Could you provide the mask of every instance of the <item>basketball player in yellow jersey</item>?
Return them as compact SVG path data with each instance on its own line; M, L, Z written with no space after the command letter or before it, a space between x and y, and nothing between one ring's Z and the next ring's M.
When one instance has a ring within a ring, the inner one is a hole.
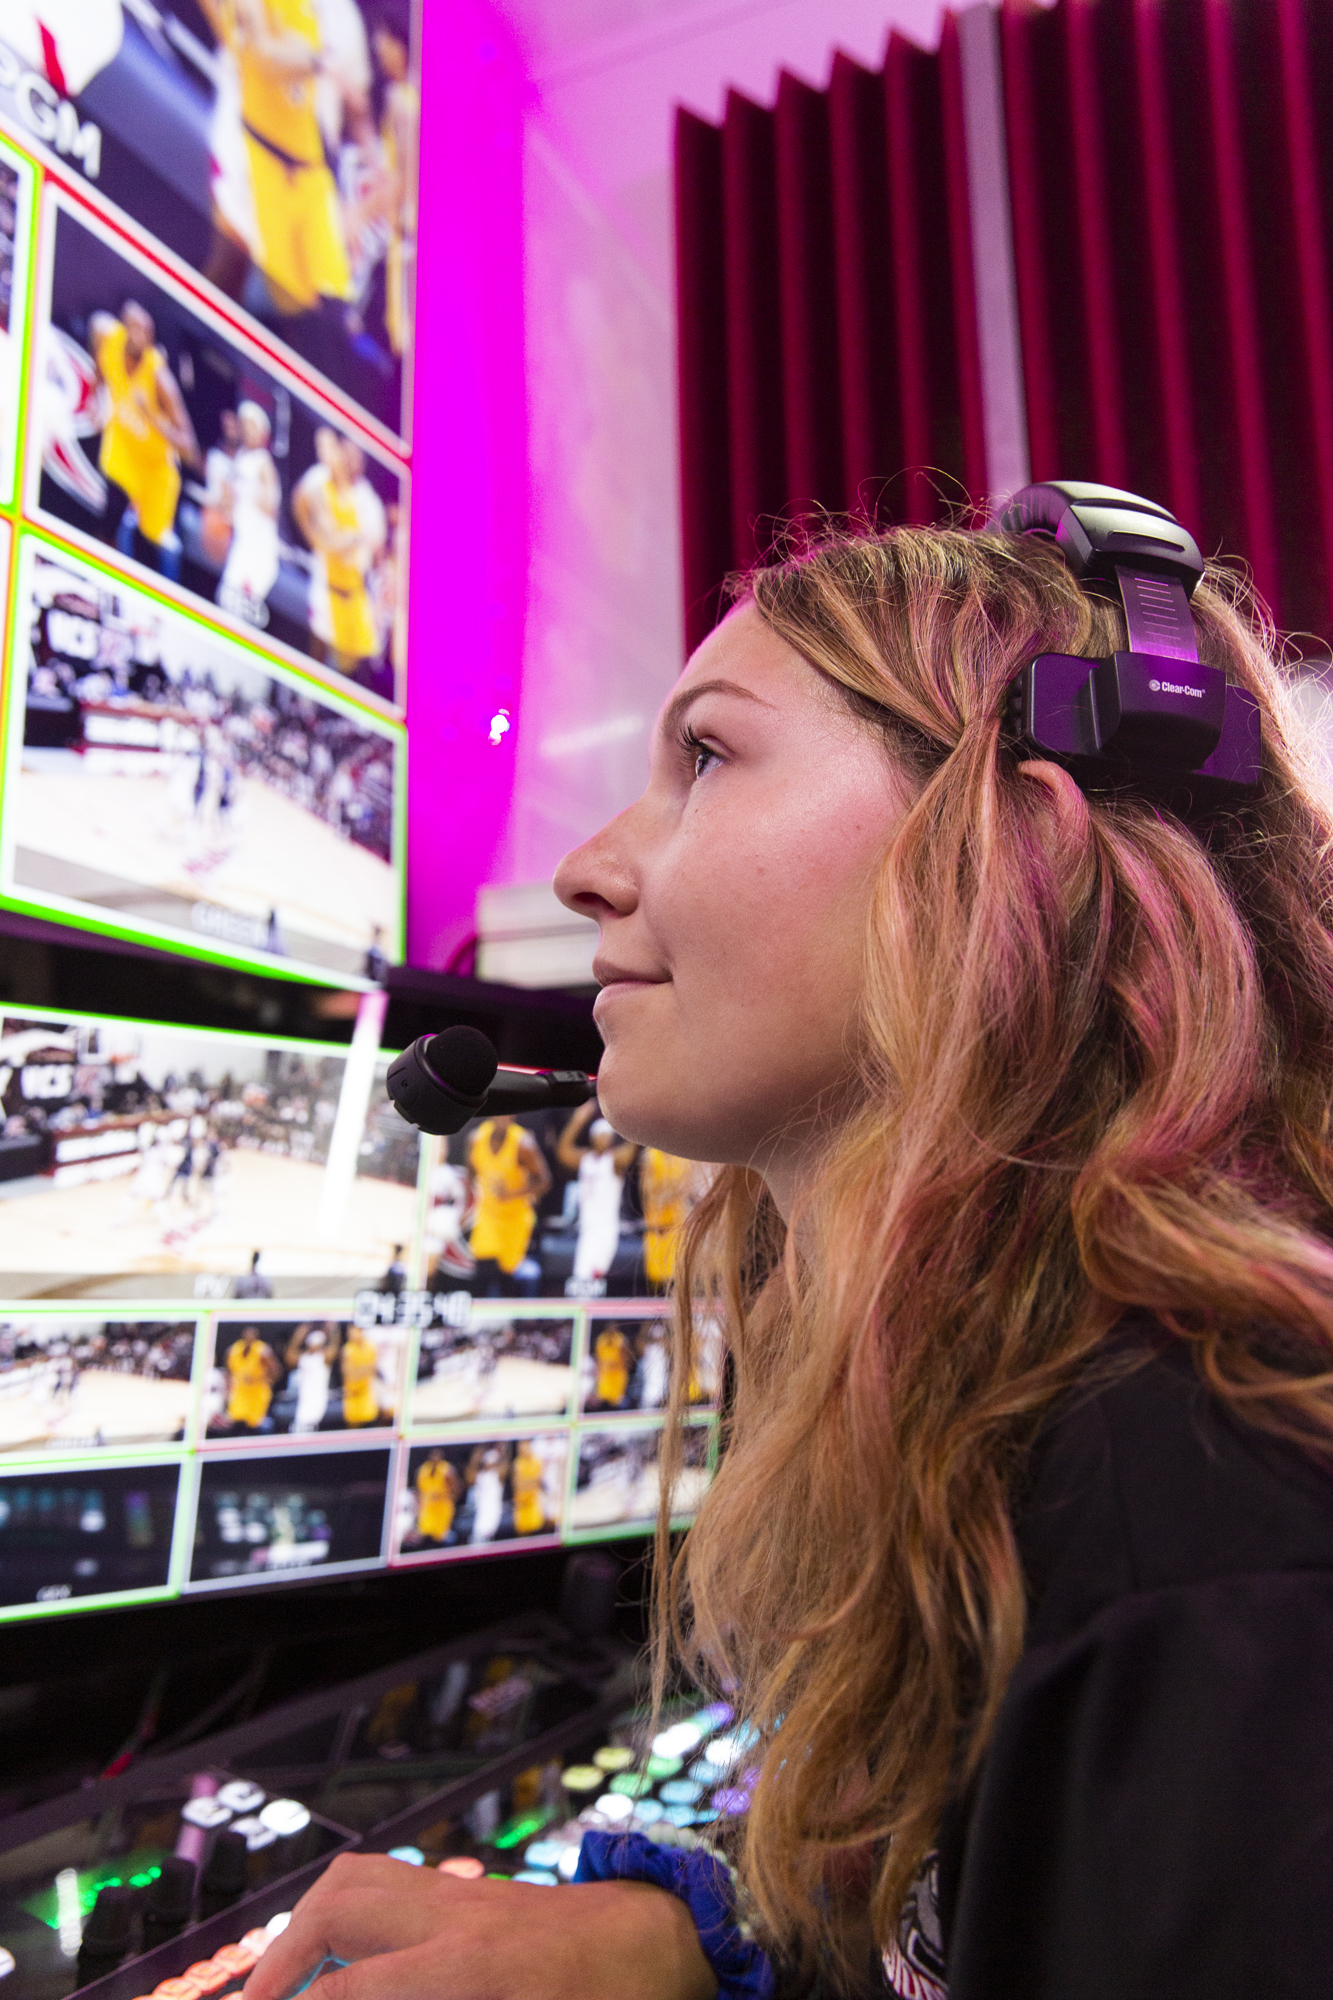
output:
M484 1121L469 1144L468 1161L477 1187L478 1203L470 1243L483 1285L488 1275L480 1267L486 1262L496 1267L501 1280L511 1278L526 1255L536 1220L536 1205L550 1186L550 1171L532 1135L507 1116Z
M416 1472L415 1483L417 1502L416 1532L421 1538L443 1543L451 1533L455 1517L460 1479L458 1474L444 1457L440 1448L431 1450Z
M173 578L179 577L181 548L173 526L181 487L179 459L201 467L202 462L194 429L163 349L155 343L155 323L145 308L129 299L118 318L100 310L91 316L89 336L94 361L111 409L102 433L98 462L107 479L123 493L127 502L116 529L115 542L123 554L133 555L135 528L154 551L159 570Z
M403 355L412 321L416 235L420 101L419 92L409 73L410 53L407 5L391 8L391 0L380 0L380 13L371 37L375 58L387 84L380 133L384 170L382 210L390 232L385 260L385 326L394 355Z
M370 552L355 489L361 463L357 446L340 437L330 467L330 477L323 494L324 506L331 530L324 552L333 650L344 671L378 655L380 648L367 581Z
M620 1408L628 1393L633 1357L628 1341L620 1326L614 1325L605 1328L598 1334L593 1348L596 1367L594 1402L602 1408Z
M228 1348L225 1359L230 1382L230 1389L226 1412L228 1422L254 1430L266 1421L279 1366L276 1355L259 1337L256 1328L247 1328L241 1337Z
M531 1440L521 1440L516 1444L511 1473L511 1483L514 1531L516 1535L535 1535L541 1533L548 1523L542 1490L544 1468L542 1461L533 1448Z
M341 1349L340 1360L342 1383L342 1411L344 1422L352 1427L374 1424L379 1419L379 1408L375 1385L378 1356L374 1345L363 1330L353 1326Z
M352 287L337 188L326 160L316 109L316 81L321 69L321 34L314 0L235 0L235 54L239 73L241 120L251 178L258 263L267 280L278 310L290 315L315 309L322 299L348 300Z
M699 1164L650 1147L644 1149L640 1159L640 1196L644 1217L644 1258L646 1281L656 1289L666 1289L674 1274L680 1231L693 1205Z

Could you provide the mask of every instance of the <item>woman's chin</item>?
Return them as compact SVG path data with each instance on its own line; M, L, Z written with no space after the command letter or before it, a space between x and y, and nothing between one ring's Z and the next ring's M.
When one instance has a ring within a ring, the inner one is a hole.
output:
M669 1080L657 1066L646 1076L638 1063L631 1064L607 1050L597 1076L598 1102L603 1115L621 1138L643 1146L651 1146L670 1153L683 1154L679 1143L691 1121L681 1115L684 1109L679 1094L668 1096ZM687 1152L683 1157L698 1157Z

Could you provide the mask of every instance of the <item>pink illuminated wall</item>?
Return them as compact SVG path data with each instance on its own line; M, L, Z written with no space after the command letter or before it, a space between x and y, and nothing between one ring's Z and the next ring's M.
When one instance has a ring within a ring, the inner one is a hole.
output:
M526 91L523 66L511 30L486 0L426 0L423 7L421 199L413 423L414 478L409 627L408 961L441 969L472 927L475 886L489 879L508 818L513 782L513 730L494 748L487 739L491 718L503 706L518 718L527 588L529 527L523 306L522 122Z

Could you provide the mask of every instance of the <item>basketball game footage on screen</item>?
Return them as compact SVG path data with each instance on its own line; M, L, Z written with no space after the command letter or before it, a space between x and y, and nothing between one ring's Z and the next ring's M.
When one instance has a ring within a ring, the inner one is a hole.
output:
M658 1511L663 1430L657 1425L583 1430L578 1436L575 1475L565 1525L566 1539L603 1536L653 1524ZM703 1422L684 1432L682 1462L672 1496L673 1518L686 1518L697 1510L707 1487L715 1454L715 1433Z
M171 944L182 943L339 982L374 979L401 956L403 731L118 579L27 534L22 547L15 607L3 822L0 832L0 887L8 896Z
M431 1319L420 1331L416 1379L411 1398L409 1421L414 1430L437 1428L445 1423L491 1417L511 1419L570 1415L576 1374L572 1362L575 1328L573 1317L514 1316L501 1318L477 1311L464 1326Z
M124 0L6 0L0 15L0 112L22 143L37 149L84 190L152 237L223 304L248 314L394 435L406 435L404 358L410 353L416 244L419 101L411 0L158 0L151 6ZM280 64L272 49L276 32L284 39Z
M196 599L249 635L289 649L379 697L402 704L405 663L407 477L365 438L356 439L335 412L261 358L91 215L48 190L33 367L41 446L30 453L28 506Z
M267 1041L246 1035L27 1011L0 1015L0 1292L7 1299L347 1299L384 1278L411 1240L417 1205L417 1138L400 1120L401 1138L386 1123L381 1064L367 1100L342 1102L349 1063L337 1045ZM340 1112L352 1124L349 1147L332 1144Z
M106 1453L183 1442L193 1409L192 1383L197 1327L194 1318L108 1318L101 1315L56 1312L0 1318L0 1455Z
M364 1327L347 1318L311 1317L295 1320L253 1310L240 1315L230 1310L214 1321L212 1354L203 1397L202 1432L205 1441L239 1443L269 1436L309 1437L326 1433L394 1431L400 1414L407 1328L401 1325Z
M452 1553L484 1553L497 1544L557 1540L564 1515L569 1437L564 1430L513 1437L476 1437L413 1448L406 1457L406 1474L399 1495L396 1524L397 1552L402 1561Z
M708 1184L709 1169L653 1148L625 1143L591 1101L572 1112L544 1111L476 1120L436 1147L430 1172L426 1240L428 1275L435 1290L461 1286L479 1297L558 1297L590 1301L664 1292L674 1273L680 1229Z

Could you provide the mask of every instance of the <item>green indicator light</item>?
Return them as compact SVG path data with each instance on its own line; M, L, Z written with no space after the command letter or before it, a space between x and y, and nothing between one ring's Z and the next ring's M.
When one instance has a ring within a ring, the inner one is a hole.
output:
M508 1822L496 1835L492 1844L496 1849L507 1850L525 1842L541 1831L552 1816L548 1810L520 1816Z
M487 1871L487 1876L483 1879L492 1879L502 1881L509 1881L513 1879L510 1876L500 1871Z
M122 1858L121 1872L104 1874L96 1870L80 1871L78 1878L78 1898L82 1914L91 1913L100 1889L127 1883L135 1887L145 1887L161 1873L161 1847L138 1847ZM54 1884L24 1899L22 1906L28 1913L53 1929L59 1929L58 1898Z

